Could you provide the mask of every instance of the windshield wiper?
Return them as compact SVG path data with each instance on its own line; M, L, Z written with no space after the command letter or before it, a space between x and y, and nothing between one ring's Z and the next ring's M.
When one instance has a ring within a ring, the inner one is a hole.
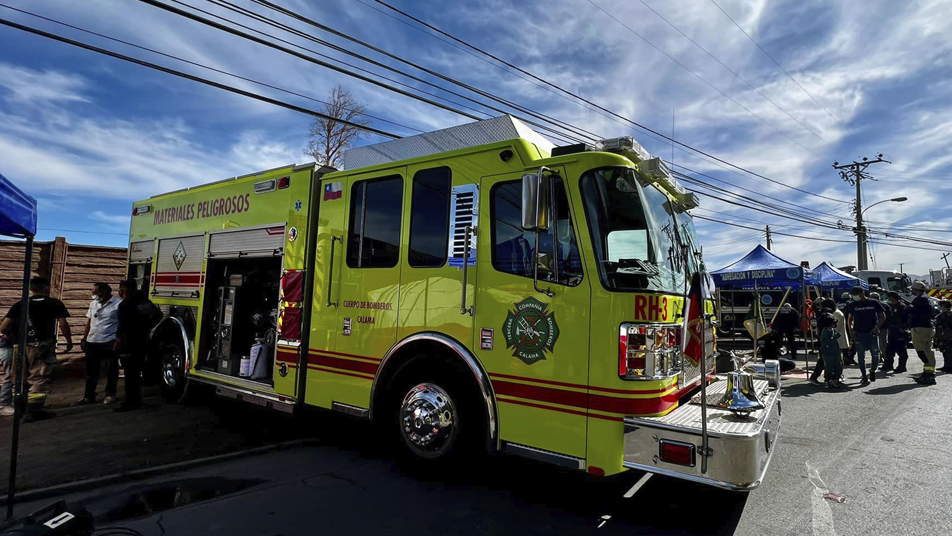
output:
M660 272L655 265L640 259L619 259L617 263L617 271L623 271L628 274L652 276L657 276Z

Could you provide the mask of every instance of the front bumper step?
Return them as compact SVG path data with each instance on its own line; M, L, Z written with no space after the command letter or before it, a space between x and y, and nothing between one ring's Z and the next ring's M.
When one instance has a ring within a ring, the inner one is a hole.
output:
M709 455L706 474L701 472L701 408L698 393L692 401L661 417L625 418L624 467L656 473L732 490L743 491L754 489L761 484L773 453L781 422L781 406L779 389L770 389L766 380L754 380L754 388L765 407L744 418L713 405L723 396L727 382L721 377L707 388L707 419ZM687 466L664 462L660 458L660 444L662 440L694 444L698 454L694 466Z

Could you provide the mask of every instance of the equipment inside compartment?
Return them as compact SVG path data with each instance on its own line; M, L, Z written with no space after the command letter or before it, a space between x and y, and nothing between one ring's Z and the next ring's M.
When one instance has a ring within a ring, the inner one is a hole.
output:
M201 368L223 374L268 383L272 380L281 271L281 259L276 257L243 259L208 259L207 276L203 316L205 325L202 333L207 334L200 343Z

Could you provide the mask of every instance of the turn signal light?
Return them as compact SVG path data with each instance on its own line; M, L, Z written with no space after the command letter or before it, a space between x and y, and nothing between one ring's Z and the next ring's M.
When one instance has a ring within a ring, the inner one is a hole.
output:
M674 464L691 467L695 466L696 462L696 448L693 444L676 441L662 439L660 442L660 451L659 456L662 461Z
M277 188L280 189L285 189L289 187L290 185L290 176L286 176L279 179L278 178Z

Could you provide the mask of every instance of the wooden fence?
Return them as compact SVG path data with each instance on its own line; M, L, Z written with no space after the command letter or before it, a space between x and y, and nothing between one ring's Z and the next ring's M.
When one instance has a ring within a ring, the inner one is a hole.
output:
M71 315L69 321L73 336L74 348L70 355L60 357L68 359L80 356L79 342L82 337L86 320L85 314L90 302L92 284L96 282L106 282L114 288L114 293L118 292L118 282L125 278L127 248L69 244L64 237L57 237L54 241L33 243L32 274L48 278L51 283L51 296L63 301ZM0 240L0 317L5 316L10 306L20 298L22 290L23 263L26 244L22 241ZM59 352L65 351L65 338L60 337Z

